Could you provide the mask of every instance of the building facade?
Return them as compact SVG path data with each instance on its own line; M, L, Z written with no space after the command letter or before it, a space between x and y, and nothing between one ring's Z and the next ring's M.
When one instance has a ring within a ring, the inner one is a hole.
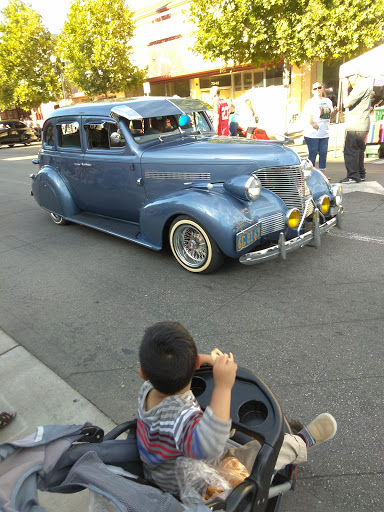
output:
M283 62L270 69L266 64L259 68L247 67L237 67L223 72L224 63L220 61L209 62L192 52L194 26L188 20L189 0L176 0L166 1L143 0L139 2L131 2L130 8L134 11L136 28L132 42L134 59L140 67L148 66L149 95L160 96L178 96L198 98L210 102L209 91L212 85L218 85L221 90L221 96L241 104L241 98L250 97L263 128L269 130L273 128L281 132L289 131L289 127L299 116L303 109L306 100L312 96L311 88L314 81L323 79L323 64L307 65L298 68L294 66L284 68Z

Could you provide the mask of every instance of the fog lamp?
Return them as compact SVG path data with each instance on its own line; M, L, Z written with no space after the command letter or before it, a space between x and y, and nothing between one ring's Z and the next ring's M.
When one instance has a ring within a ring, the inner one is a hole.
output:
M295 208L288 211L286 215L286 222L289 227L289 228L294 229L297 227L300 221L300 214L299 210Z
M322 213L324 214L328 213L328 212L330 208L330 198L326 195L324 195L320 197L317 202L317 206Z

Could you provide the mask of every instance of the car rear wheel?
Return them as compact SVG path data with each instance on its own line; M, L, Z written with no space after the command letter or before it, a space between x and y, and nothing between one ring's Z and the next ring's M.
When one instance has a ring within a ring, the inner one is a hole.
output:
M54 213L50 213L51 218L55 224L60 225L64 225L68 224L68 221L66 220L61 216Z
M190 272L199 273L209 273L218 269L223 262L223 254L209 233L198 223L190 217L182 216L178 216L174 221L171 226L169 234L170 245L173 253L180 265Z

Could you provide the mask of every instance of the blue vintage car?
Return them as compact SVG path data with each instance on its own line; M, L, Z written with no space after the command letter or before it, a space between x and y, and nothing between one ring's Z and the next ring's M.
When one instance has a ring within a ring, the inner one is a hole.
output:
M237 259L244 264L252 264L278 257L285 259L288 252L310 243L319 246L321 235L340 224L343 212L341 185L331 186L325 176L283 143L216 136L207 113L209 106L196 99L143 97L115 103L108 102L76 105L54 111L44 123L41 152L34 163L39 165L39 172L32 175L32 194L40 206L48 211L56 224L79 223L159 251L169 244L178 263L190 272L207 273L217 269L225 256Z

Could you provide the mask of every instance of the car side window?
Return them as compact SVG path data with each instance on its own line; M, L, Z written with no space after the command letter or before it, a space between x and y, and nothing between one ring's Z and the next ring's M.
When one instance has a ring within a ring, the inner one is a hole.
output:
M124 136L117 124L109 121L95 124L84 124L84 128L87 136L87 143L88 149L117 149L125 147L126 143Z
M79 129L79 122L67 122L58 124L57 125L58 141L58 145L63 148L81 148L80 134Z
M46 146L53 147L55 142L54 131L54 127L52 123L48 123L45 128L43 136L43 145Z

